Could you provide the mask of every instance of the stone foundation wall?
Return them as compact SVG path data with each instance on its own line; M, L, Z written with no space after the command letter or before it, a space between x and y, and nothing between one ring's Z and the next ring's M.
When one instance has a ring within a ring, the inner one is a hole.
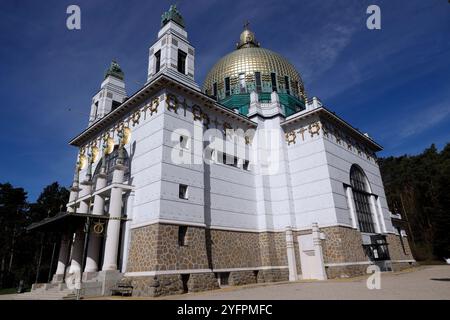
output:
M262 266L287 266L285 232L243 232L208 229L200 227L188 226L185 238L185 245L179 245L179 225L155 224L131 230L131 240L127 268L127 273L134 272L209 269L213 272L205 273L176 274L147 276L130 276L134 296L155 296L218 289L218 281L213 270L243 268L255 268L251 270L244 270L230 271L229 280L229 285L240 285L264 282L288 281L288 269L257 270ZM296 262L300 266L300 259ZM298 242L294 238L294 243Z
M257 282L257 277L258 271L255 271L252 270L248 271L236 271L230 272L229 279L229 284L235 286L249 284L253 284Z
M259 234L255 232L242 232L218 230L210 230L211 236L212 267L216 269L229 268L240 268L257 267L261 265L261 260L259 242Z
M259 234L259 244L261 260L261 266L287 266L286 236L285 232L265 232ZM296 239L293 240L296 241Z
M399 235L392 234L388 234L387 237L387 241L391 260L413 260L414 258L412 255L407 236L402 238L405 249L405 252L403 249L401 244L400 237Z
M287 261L285 237L285 232L266 232L262 233L252 232L243 232L219 230L188 226L184 246L180 246L178 242L178 234L179 226L167 224L155 224L131 230L131 240L127 268L127 272L133 272L171 270L211 269L256 268L262 266L287 266Z
M139 277L130 277L131 281L131 285L133 286L133 291L132 295L137 297L142 296L154 297L164 295L180 294L184 292L182 279L180 275L157 275L159 276Z
M167 224L154 224L131 230L131 241L127 272L186 270L211 270L212 272L200 273L159 275L151 277L131 277L135 289L134 295L152 296L209 290L218 288L218 281L214 272L220 268L225 273L227 269L244 268L251 270L230 270L229 285L239 285L263 282L288 281L289 275L286 248L286 232L244 232L207 229L200 227L188 226L185 238L185 245L180 245L178 237L179 226ZM364 253L360 231L348 227L336 226L320 229L325 235L322 245L325 264L350 264L342 266L326 266L327 278L353 277L366 274L368 258ZM388 234L387 239L392 260L412 260L408 242L404 242L408 254L404 254L398 236ZM301 274L301 264L297 237L312 231L294 231L294 243L298 275ZM411 266L407 263L394 263L391 265L395 271ZM263 266L284 267L260 270Z
M368 261L368 257L365 254L362 245L361 233L354 229L347 227L337 226L335 227L321 228L321 232L325 232L326 239L322 241L324 259L325 263L336 263L359 262L363 262Z
M205 237L205 229L200 227L195 227L189 226L187 229L185 244L184 246L180 246L178 242L178 236L179 226L176 225L160 224L158 237L157 250L158 257L157 258L158 264L156 270L175 270L198 269L205 269L209 267L208 259L207 255Z
M210 272L212 273L199 273L191 274L190 273L188 283L187 281L188 292L194 292L210 290L218 289L219 285L214 273Z
M260 283L267 282L271 282L288 281L289 279L289 271L286 267L285 269L275 269L259 270L257 276L257 282Z
M155 271L166 270L204 269L209 267L205 239L205 228L188 226L185 238L185 245L179 246L178 239L179 226L166 224L154 224L140 228L132 229L131 234L131 240L127 268L127 272Z
M151 225L131 230L130 244L127 267L127 272L147 271L152 270L156 270L157 266L157 247L159 224L153 224Z
M133 287L133 296L147 296L154 297L166 295L180 294L188 292L194 292L218 289L219 287L218 283L213 273L196 273L192 274L183 274L159 275L144 277L130 277L131 283Z
M323 247L324 262L332 264L335 263L353 263L360 262L367 263L369 260L364 251L362 245L361 233L357 230L349 227L337 226L335 227L321 228L321 232L325 233L326 239L322 241ZM353 264L355 265L333 266L325 266L325 269L328 279L338 278L348 278L366 274L366 271L369 264Z

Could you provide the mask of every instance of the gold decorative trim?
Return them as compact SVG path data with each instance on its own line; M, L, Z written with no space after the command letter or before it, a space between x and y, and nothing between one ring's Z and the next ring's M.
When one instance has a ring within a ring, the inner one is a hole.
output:
M201 107L195 104L192 107L192 113L194 121L198 120L202 120L202 111Z
M139 124L140 118L141 117L140 110L139 110L135 112L134 112L131 118L131 120L134 127L136 125Z
M303 141L305 140L304 135L304 134L307 130L307 129L302 127L302 128L297 131L297 133L300 133L302 138L302 142Z
M167 92L166 97L167 110L173 110L176 114L177 112L179 102L177 96L173 94Z
M321 130L320 122L316 122L312 124L311 123L308 127L308 130L311 136L311 138L315 136L313 135L317 135L316 134L320 136L320 128Z
M290 143L295 144L296 142L296 134L294 130L291 131L287 133L285 133L285 137L287 142L288 142L288 145L292 144Z
M152 117L153 113L157 113L159 104L159 98L154 98L151 102L147 103L147 104L144 109L144 113L147 109L150 110L150 117L151 115Z

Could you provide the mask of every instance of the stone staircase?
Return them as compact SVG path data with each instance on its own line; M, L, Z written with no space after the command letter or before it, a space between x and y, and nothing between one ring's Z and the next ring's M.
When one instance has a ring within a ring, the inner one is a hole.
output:
M53 284L41 284L33 285L31 292L20 294L16 294L8 297L12 300L76 300L76 295L73 290L67 288L65 284Z
M104 271L87 274L88 273L83 274L83 278L81 284L80 297L91 297L110 296L112 290L123 276L123 274L116 270ZM20 294L0 295L0 300L76 300L76 291L68 289L65 283L41 283L39 284L33 284L31 292Z

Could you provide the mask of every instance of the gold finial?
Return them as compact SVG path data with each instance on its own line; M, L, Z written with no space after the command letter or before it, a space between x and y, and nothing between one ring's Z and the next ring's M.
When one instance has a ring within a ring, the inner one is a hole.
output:
M260 46L256 39L255 35L249 28L250 24L248 20L243 24L244 29L241 34L239 43L237 43L237 49L248 47L258 47Z

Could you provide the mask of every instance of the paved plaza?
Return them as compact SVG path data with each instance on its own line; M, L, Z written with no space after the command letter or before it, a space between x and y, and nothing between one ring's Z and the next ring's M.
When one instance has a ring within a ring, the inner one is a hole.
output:
M337 300L342 299L347 299L351 300L360 299L378 300L383 299L401 299L405 300L420 299L441 299L450 300L450 266L445 265L437 266L423 266L399 272L387 272L381 274L381 288L369 290L366 285L369 275L355 278L320 281L304 281L267 284L259 284L236 287L228 287L212 291L169 296L157 298L101 297L96 299L118 300L125 299L147 299L151 300L172 299L206 300L221 299L240 299L245 300L249 299L286 300L298 299L302 300L317 299ZM26 298L22 295L0 295L0 300L13 300Z
M260 285L241 287L232 287L214 291L166 297L162 299L189 299L196 300L219 299L280 299L284 300L291 299L300 299L304 300L313 299L391 299L404 299L408 300L413 299L450 299L450 266L444 265L439 266L424 266L395 273L390 272L381 274L381 289L377 289L369 290L366 285L367 279L369 276L347 279L310 282L302 282L264 285Z

